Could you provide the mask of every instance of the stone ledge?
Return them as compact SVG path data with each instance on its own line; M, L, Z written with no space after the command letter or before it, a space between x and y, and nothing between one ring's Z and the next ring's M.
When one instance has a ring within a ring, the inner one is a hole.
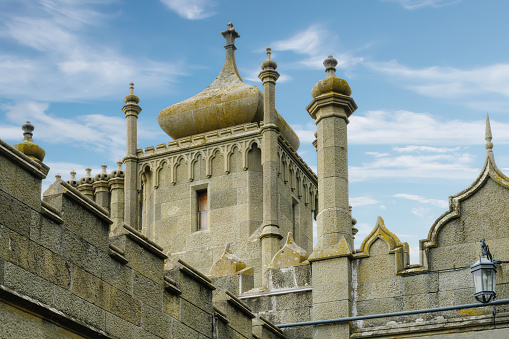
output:
M27 156L0 139L0 154L1 154L29 172L31 174L37 178L41 179L45 179L49 171L49 167L43 163L39 163L31 159Z
M58 210L48 203L42 200L41 201L41 214L50 219L58 224L63 224L64 220L60 217L60 212L59 214Z
M50 322L63 327L84 336L94 338L114 338L105 332L63 313L55 308L10 289L0 284L0 299L10 305L40 317Z
M109 255L115 260L119 262L124 265L128 263L128 261L125 257L124 255L125 253L121 249L117 247L112 244L110 244L109 247Z
M212 284L212 280L200 272L195 269L191 266L182 260L178 258L178 263L182 266L180 269L182 272L191 278L195 280L206 287L210 290L214 290L217 288L213 285Z
M215 306L213 306L214 315L225 324L228 324L229 322L225 313L224 313L219 309Z
M259 325L266 329L280 338L287 338L282 330L277 327L269 321L261 316L255 319L255 326Z
M177 286L177 282L172 279L166 276L164 278L164 287L166 291L173 294L178 295L182 294L182 292Z
M230 292L226 290L225 289L225 294L229 297L228 302L237 309L239 310L252 319L253 318L255 318L255 316L252 312L252 311L249 307Z
M123 227L128 231L127 234L128 237L139 245L146 249L148 251L162 259L168 259L167 255L162 252L163 248L143 235L133 228L124 223Z

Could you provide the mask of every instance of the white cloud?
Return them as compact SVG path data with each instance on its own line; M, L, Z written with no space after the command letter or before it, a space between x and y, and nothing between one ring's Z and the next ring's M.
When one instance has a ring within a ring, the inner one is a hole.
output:
M349 53L339 53L339 47L331 47L338 44L339 39L336 33L331 32L320 25L311 25L305 30L297 33L287 39L272 42L271 46L274 51L289 51L306 56L298 62L298 66L304 66L311 69L319 69L324 70L323 61L327 56L332 54L338 61L338 68L344 69L362 62L363 58L355 56Z
M160 0L167 8L175 12L183 18L191 20L197 20L206 18L212 16L216 14L212 9L214 4L208 0Z
M91 29L102 26L106 29L108 15L101 12L100 6L112 1L96 1L40 0L28 6L19 14L13 13L0 19L0 43L4 41L9 44L15 43L29 49L29 54L25 50L22 57L14 52L0 51L0 92L4 96L22 100L55 101L76 101L84 99L94 99L115 96L123 97L127 92L127 85L131 80L148 91L166 89L183 73L182 62L166 63L155 61L145 58L136 59L125 57L126 53L100 42L90 34ZM118 84L126 84L122 88Z
M424 204L429 204L434 205L441 208L447 208L449 205L447 201L446 200L430 199L417 195L407 194L403 193L399 193L392 196L399 198L410 200L417 201Z
M417 9L425 7L434 7L436 8L457 3L463 1L461 0L384 0L386 1L397 2L406 9L411 10Z
M100 114L92 114L77 116L73 119L58 117L49 114L49 103L24 102L13 105L5 105L1 108L6 111L5 117L12 125L0 128L1 138L7 140L21 141L22 137L21 125L28 120L35 126L34 135L34 140L52 144L73 143L80 147L88 147L108 154L112 162L125 157L125 118L118 116L113 117ZM149 130L143 126L139 126L138 137L143 138L161 138L164 134L160 131Z
M351 122L349 126L349 144L375 144L434 145L464 145L481 144L485 142L484 136L485 126L485 115L479 116L479 120L472 121L456 120L443 120L426 113L418 113L407 111L392 111L380 110L380 111L367 111L364 116L359 115L351 117ZM491 121L494 142L509 143L509 136L505 131L509 129L509 123ZM424 147L416 150L425 151ZM420 146L407 146L411 147L422 147ZM434 150L429 147L429 151ZM444 148L444 152L448 150Z
M447 155L442 154L428 155L393 155L376 158L373 161L364 163L360 166L349 166L349 177L350 181L362 181L370 179L385 178L412 178L455 179L473 179L480 169L470 167L473 161L473 156L467 153L460 153Z
M352 207L356 207L368 205L371 205L379 203L380 202L370 197L365 196L361 196L359 197L353 197L349 199L350 204Z
M462 148L458 147L450 148L443 147L439 147L423 146L409 145L411 146L399 147L394 147L393 150L394 150L401 153L406 152L425 152L442 153L455 152L460 150Z
M413 68L402 65L395 61L378 63L374 62L365 63L366 66L376 71L386 74L399 81L403 81L406 87L422 95L431 97L444 98L459 98L471 95L478 97L483 94L487 94L492 93L509 97L509 64L505 63L492 65L471 69L462 69L451 67L443 67L435 66L424 68Z

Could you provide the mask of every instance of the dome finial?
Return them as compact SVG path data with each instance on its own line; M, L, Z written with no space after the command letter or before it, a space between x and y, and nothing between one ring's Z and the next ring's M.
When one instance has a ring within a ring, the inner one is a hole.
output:
M236 50L235 44L235 40L236 38L240 38L240 36L233 26L234 25L230 22L227 24L228 28L227 30L221 32L221 33L226 40L226 45L224 46L226 50L227 49L231 48L235 50Z
M493 143L491 142L492 138L491 126L490 125L489 115L487 112L486 121L485 138L486 142L485 147L487 150L491 150L493 147Z
M31 121L26 121L26 123L22 125L23 134L25 139L20 143L12 146L26 155L33 160L40 162L42 162L45 156L45 151L41 147L34 143L32 138L33 136L34 126L29 122Z
M124 98L124 102L127 104L129 102L133 102L136 104L137 104L141 101L140 100L135 94L134 96L134 83L132 82L128 85L130 85L130 94L129 94Z
M23 140L31 140L33 136L34 126L29 122L31 121L26 121L26 122L23 126L22 124L22 129L24 132L23 134L25 139Z
M333 77L337 76L335 74L336 68L335 68L338 63L338 61L331 55L329 55L327 59L324 60L323 64L325 67L326 77Z
M274 70L276 69L278 65L277 64L274 60L271 59L271 49L272 48L268 47L266 49L267 58L266 60L262 62L261 67L262 70Z

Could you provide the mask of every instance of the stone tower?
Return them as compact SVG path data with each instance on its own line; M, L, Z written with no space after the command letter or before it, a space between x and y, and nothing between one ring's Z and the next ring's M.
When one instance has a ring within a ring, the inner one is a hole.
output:
M317 179L312 171L297 154L300 139L275 109L275 82L278 76L276 63L269 58L263 62L260 77L263 83L265 95L254 85L245 84L239 74L235 60L235 39L241 37L230 22L227 30L220 32L226 40L226 56L224 64L217 78L202 92L186 100L163 109L158 116L159 125L175 141L137 150L136 154L131 153L136 141L135 128L139 110L138 101L129 99L123 109L128 120L128 153L125 159L125 223L140 231L148 238L161 245L167 254L184 260L204 273L213 276L231 275L239 272L222 271L214 264L230 252L238 258L245 268L242 272L258 287L262 286L262 275L274 255L282 246L282 235L292 231L297 244L309 252L312 247L312 217L316 204ZM226 243L231 244L225 252Z

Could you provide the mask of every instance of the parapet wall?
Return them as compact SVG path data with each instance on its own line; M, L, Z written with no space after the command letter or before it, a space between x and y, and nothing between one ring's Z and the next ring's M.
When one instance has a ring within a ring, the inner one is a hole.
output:
M44 202L40 200L41 179L47 174L47 167L28 158L5 143L0 142L0 167L4 176L0 183L0 338L33 338L38 337L91 338L254 338L253 330L264 335L256 338L271 338L284 337L281 331L259 319L253 327L252 315L243 310L223 312L215 308L212 302L212 292L215 288L208 279L182 261L169 261L158 245L125 224L120 235L109 241L109 227L112 222L106 210L58 178L44 194ZM219 323L228 335L218 337ZM232 331L242 323L244 331ZM238 300L237 307L248 307Z

